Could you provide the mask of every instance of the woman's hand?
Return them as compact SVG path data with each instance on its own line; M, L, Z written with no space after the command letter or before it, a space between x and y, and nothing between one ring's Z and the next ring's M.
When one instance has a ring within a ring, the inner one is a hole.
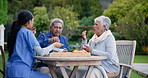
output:
M33 33L35 36L36 32L36 27L34 27L30 29Z
M86 34L87 30L86 30L84 31L83 31L81 35L83 40L84 40L88 39L86 38Z
M92 48L87 45L84 44L82 48L86 51L91 53L92 52Z

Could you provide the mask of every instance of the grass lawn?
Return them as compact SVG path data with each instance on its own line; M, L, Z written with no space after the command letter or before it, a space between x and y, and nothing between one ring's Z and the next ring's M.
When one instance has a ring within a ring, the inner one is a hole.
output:
M148 55L136 55L134 61L134 63L148 63Z
M134 61L134 63L148 63L148 55L136 55ZM145 77L144 77L138 74L137 72L133 71L132 70L131 77L129 78L147 78ZM0 69L2 66L1 67L2 63L1 61L3 61L1 59L1 54L0 56ZM5 56L7 60L8 53L6 51ZM0 78L2 78L2 74L0 72Z

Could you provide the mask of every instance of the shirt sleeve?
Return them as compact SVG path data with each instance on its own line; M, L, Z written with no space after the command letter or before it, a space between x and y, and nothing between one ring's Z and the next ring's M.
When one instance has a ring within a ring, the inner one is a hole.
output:
M32 31L28 31L27 33L27 37L26 35L28 43L30 46L31 47L33 48L35 46L39 46L39 44L35 36Z
M48 39L44 33L43 33L39 35L37 40L38 40L39 43L42 48L47 47L47 46L53 44L49 42Z
M85 40L82 39L82 45L87 44L87 39Z
M39 46L34 46L33 48L35 52L41 56L46 55L50 54L49 53L49 50L50 52L53 48L53 45L50 45L50 46L43 48L42 48Z
M39 46L34 46L33 48L35 52L41 56L46 55L50 54L49 53L49 51L55 50L59 51L61 49L54 47L53 43L52 45L48 46L49 47L42 48Z

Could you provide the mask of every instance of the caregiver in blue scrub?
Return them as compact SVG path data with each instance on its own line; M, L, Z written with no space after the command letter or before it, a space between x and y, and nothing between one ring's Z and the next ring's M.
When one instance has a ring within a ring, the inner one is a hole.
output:
M33 33L30 29L32 28L34 22L34 18L31 12L27 10L22 10L18 15L17 21L14 21L12 25L11 30L8 36L8 41L7 39L8 45L9 57L6 66L6 73L5 78L52 78L49 76L36 71L32 68L34 64L34 56L35 52L42 56L48 54L49 52L50 51L54 49L58 49L53 46L55 44L45 47L46 48L41 48L36 38Z

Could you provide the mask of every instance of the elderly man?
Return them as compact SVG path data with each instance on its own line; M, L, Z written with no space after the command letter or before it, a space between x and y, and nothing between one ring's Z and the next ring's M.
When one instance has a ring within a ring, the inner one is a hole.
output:
M54 18L50 24L50 31L47 33L41 33L38 38L38 41L41 47L43 48L48 46L55 42L59 42L63 44L63 46L59 48L64 50L61 50L67 52L67 51L70 52L70 50L68 40L65 36L61 35L64 27L64 24L62 20L57 18L55 18L55 20ZM52 51L54 50L50 51L50 52L54 52Z
M59 48L61 49L59 50L58 51L66 52L70 52L70 50L68 40L65 36L61 35L64 27L64 24L62 20L58 18L55 18L55 20L54 18L50 24L50 31L46 33L41 33L38 38L38 41L41 47L43 48L48 46L54 43L55 42L59 42L63 44L63 46ZM40 73L41 72L45 74L49 74L50 76L49 70L46 64L43 64L41 61L41 63L37 65L37 69ZM58 50L53 50L49 52L50 53ZM58 70L60 69L57 69L57 74L59 71Z

